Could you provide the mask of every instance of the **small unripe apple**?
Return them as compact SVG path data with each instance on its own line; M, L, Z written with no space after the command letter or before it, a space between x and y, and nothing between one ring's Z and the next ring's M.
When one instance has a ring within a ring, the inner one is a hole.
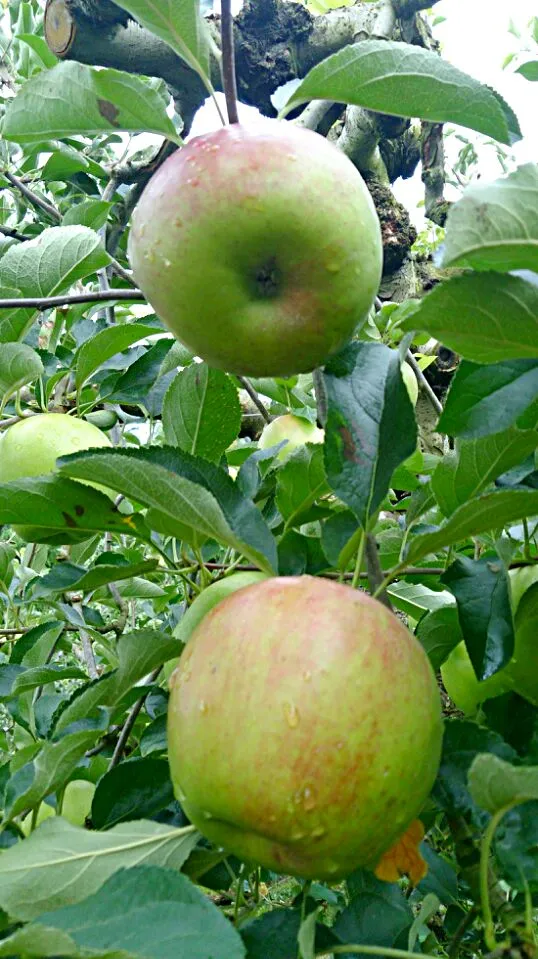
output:
M56 460L61 456L95 447L111 447L110 439L95 426L81 419L65 414L50 413L31 416L22 420L10 427L0 440L0 483L51 473L56 469Z
M504 668L485 680L478 680L464 642L459 643L441 667L441 674L446 691L455 705L467 715L474 715L481 704L489 699L514 691L538 707L538 645L536 638L538 622L538 570L534 565L509 571L511 582L511 602L514 615L515 639L513 656Z
M51 413L31 416L16 423L0 438L0 482L9 482L25 478L48 474L56 471L56 461L59 457L94 447L110 447L111 443L108 437L95 426L81 419L64 414L55 414ZM16 525L13 528L18 535L31 542L36 534L33 527ZM103 490L98 484L89 483L85 484Z
M418 400L419 390L418 380L415 373L410 364L404 361L401 365L401 369L402 377L404 382L410 399L413 406L416 406Z
M208 839L237 856L276 871L311 878L338 880L359 867L374 868L381 856L417 816L432 787L439 764L442 734L440 701L433 670L420 644L391 612L364 593L329 580L304 576L271 578L231 594L206 615L195 630L172 677L168 718L169 761L176 795L189 818Z
M195 599L173 631L173 635L184 644L188 642L195 629L208 612L225 598L238 590L268 578L267 574L260 571L241 571L221 579L211 584L202 591ZM164 675L167 680L179 662L177 658L166 663L164 667Z
M295 450L307 443L324 443L324 431L305 419L292 414L287 414L278 417L264 427L258 442L258 447L264 450L286 441L286 445L278 452L276 459L282 462L288 459Z
M73 825L78 826L84 826L86 818L90 815L92 802L96 787L95 784L86 780L72 780L67 785L64 792L61 810L61 815Z
M211 365L234 373L261 376L288 375L312 370L341 348L365 320L378 290L382 266L381 230L373 202L364 181L351 161L324 137L288 122L268 119L250 126L234 124L193 139L169 158L152 177L134 213L128 249L135 278L159 316L177 338Z

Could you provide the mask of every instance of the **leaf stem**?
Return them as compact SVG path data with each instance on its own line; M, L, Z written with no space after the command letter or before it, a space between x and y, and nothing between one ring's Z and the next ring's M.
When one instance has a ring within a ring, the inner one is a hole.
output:
M362 531L358 549L355 567L351 584L352 588L357 588L360 580L362 567L364 559L364 555L366 547L367 537L364 531Z
M490 820L482 838L480 854L480 889L482 912L484 923L484 940L489 952L493 952L497 947L489 891L489 863L492 843L494 834L501 820L507 812L511 810L517 803L511 803L496 812Z

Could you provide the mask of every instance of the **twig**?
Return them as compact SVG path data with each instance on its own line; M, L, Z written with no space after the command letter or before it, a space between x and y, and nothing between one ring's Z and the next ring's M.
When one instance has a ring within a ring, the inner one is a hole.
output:
M8 171L5 170L3 174L8 181L19 190L24 197L34 206L39 208L50 216L59 224L62 219L61 215L58 210L54 206L31 190L17 177Z
M138 716L150 691L148 688L132 708L123 726L120 734L109 766L109 770L113 769L120 761L131 732ZM146 684L148 687L154 682L163 667L159 666L149 676Z
M115 632L118 638L124 631L127 623L129 608L127 603L121 596L115 583L112 582L108 584L109 591L120 611L120 616L116 621L110 624L110 628Z
M322 370L320 369L313 370L313 380L317 406L318 419L322 427L325 427L328 414L328 400L326 388Z
M248 379L241 376L237 376L238 381L248 394L264 419L267 423L271 422L271 416L261 401L256 391Z
M384 575L381 565L376 540L372 533L368 533L366 539L366 555L369 585L372 594L375 594L384 580ZM392 605L387 593L384 589L377 597L388 609L392 611Z
M8 238L14 239L21 242L29 241L29 238L15 229L8 227L0 225L0 233Z
M144 294L139 289L121 290L116 288L109 291L96 291L78 294L66 294L58 296L44 297L12 298L0 299L0 309L30 308L42 311L51 308L61 306L68 306L73 304L114 301L126 301L147 302Z
M88 674L91 680L97 679L99 675L96 662L90 635L82 625L79 630L84 660ZM80 603L73 603L73 608L83 620L83 611Z
M400 576L419 575L423 576L432 575L441 576L445 571L445 567L409 567L401 572ZM213 562L205 562L205 568L211 571L227 570L229 568L228 564ZM259 566L243 564L232 567L234 572L251 571L259 571ZM334 572L321 572L319 576L331 578L331 577L340 578L341 574ZM343 578L353 580L354 572L344 573ZM361 578L368 578L368 572L361 572Z
M460 945L467 931L476 919L478 911L474 905L464 916L457 927L452 938L449 943L447 949L447 954L450 959L455 959L459 952Z
M237 90L235 70L234 38L233 33L233 19L231 11L231 0L221 0L221 29L222 51L222 76L229 123L233 124L239 122L237 103Z
M407 351L406 360L412 368L419 382L421 388L438 414L443 413L443 407L421 369L415 358L410 350Z

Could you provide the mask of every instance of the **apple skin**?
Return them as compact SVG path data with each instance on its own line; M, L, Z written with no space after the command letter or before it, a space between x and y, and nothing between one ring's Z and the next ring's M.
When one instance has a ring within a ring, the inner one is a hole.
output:
M366 317L378 290L382 267L381 231L375 207L363 179L349 159L322 136L286 121L266 120L248 127L237 123L196 138L167 159L150 180L133 215L128 251L135 278L162 320L182 343L212 366L238 374L260 376L289 375L313 370L341 348Z
M111 443L108 437L95 426L81 419L64 414L56 414L50 413L31 416L11 426L0 441L0 482L7 482L50 473L56 470L56 460L61 456L95 447L110 447Z
M169 761L176 795L189 818L208 839L245 860L255 862L280 873L336 881L361 866L374 868L381 856L417 816L432 787L439 766L442 735L440 700L433 670L421 646L393 614L364 593L329 580L304 576L271 578L230 595L206 615L193 634L170 683L168 722Z
M278 417L266 425L262 431L258 444L259 449L265 450L286 440L286 445L276 454L276 461L285 462L295 450L307 443L324 443L324 430L319 428L305 419L291 414L287 414Z

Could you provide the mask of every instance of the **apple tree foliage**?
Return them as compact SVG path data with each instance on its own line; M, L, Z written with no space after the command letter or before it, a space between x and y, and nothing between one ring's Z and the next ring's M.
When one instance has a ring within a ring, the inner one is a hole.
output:
M532 566L538 562L538 166L529 162L494 182L474 182L449 210L430 288L384 293L359 336L312 375L245 381L199 362L170 336L134 288L125 251L132 209L147 179L188 128L207 91L217 83L215 18L194 0L48 1L46 11L39 0L7 0L1 25L0 312L0 432L33 412L70 412L106 430L113 446L59 459L56 473L0 483L0 956L106 956L263 959L363 954L530 957L536 953L538 894L538 585ZM387 882L364 870L335 885L302 882L225 857L191 828L173 794L166 756L167 678L183 647L181 622L194 600L230 572L332 576L385 597L416 634L438 672L458 646L465 652L451 702L442 690L446 727L441 768L422 816L425 875ZM267 93L261 63L238 48L238 72L252 103L266 110L270 95L282 115L314 117L316 103L333 103L330 127L384 116L409 133L408 117L421 124L423 146L451 123L508 147L521 136L516 115L500 96L440 58L428 39L421 2L357 3L339 11L333 0L312 0L306 5L258 1L260 9L306 31L300 43L267 31L267 43L289 72ZM283 459L280 445L258 448L264 418L291 414L325 427L325 442L301 445ZM434 393L423 380L415 411L400 372L408 351L432 382L432 339L458 356L449 389ZM438 152L422 149L428 211L443 209ZM357 42L349 23L365 9L379 14L375 34ZM354 158L361 171L388 176L376 148ZM425 448L423 408L434 411L438 451ZM537 78L533 51L519 71L530 83ZM307 49L315 52L306 68L292 71ZM480 682L502 694L474 696ZM509 685L489 682L504 669Z

